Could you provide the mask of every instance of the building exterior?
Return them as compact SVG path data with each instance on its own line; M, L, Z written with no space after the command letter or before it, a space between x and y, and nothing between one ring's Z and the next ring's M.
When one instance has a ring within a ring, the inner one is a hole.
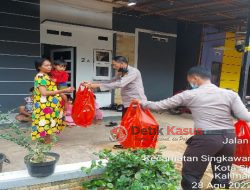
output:
M0 98L0 110L5 112L12 109L16 108L23 103L24 97L29 94L29 90L33 85L33 79L36 72L34 68L34 60L40 57L46 57L52 59L64 58L68 63L67 69L70 74L70 78L69 85L73 85L77 88L83 80L106 81L110 79L114 74L111 68L112 55L123 55L127 57L130 65L137 67L141 72L144 83L146 96L151 100L158 100L172 95L177 91L186 89L188 85L186 81L186 71L192 66L199 64L201 60L201 53L202 33L203 29L201 25L175 21L167 19L163 16L148 16L141 18L137 17L136 14L126 15L122 14L122 10L116 8L111 5L105 3L89 0L80 1L80 0L69 1L63 0L23 0L19 1L9 0L1 1L0 15ZM119 89L111 92L96 92L97 100L101 106L109 106L112 102L121 103Z

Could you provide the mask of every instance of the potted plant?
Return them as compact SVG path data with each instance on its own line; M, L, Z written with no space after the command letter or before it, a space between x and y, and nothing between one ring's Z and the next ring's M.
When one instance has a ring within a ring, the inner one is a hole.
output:
M5 155L2 153L0 153L0 174L2 171L4 161L6 163L10 163L9 159L7 159Z
M93 169L98 168L104 168L103 159L108 161L104 172L101 176L96 178L89 181L83 182L82 187L89 189L105 189L113 190L118 189L129 190L133 189L148 190L163 190L161 189L175 190L180 189L180 175L176 170L172 161L170 161L163 157L161 151L157 152L153 149L140 149L134 150L128 149L130 150L121 151L113 153L109 150L104 150L96 154L101 160L97 161L93 160L91 167L87 168L82 168L82 171L88 174L90 174Z
M50 175L53 174L55 167L56 164L59 159L59 154L50 152L54 144L57 140L57 136L52 136L52 140L51 143L47 144L44 141L44 139L40 139L33 141L31 139L30 135L30 130L26 128L20 128L15 121L10 120L7 114L0 113L0 123L8 123L8 125L1 130L0 133L0 138L3 139L13 142L20 146L24 147L28 151L28 155L24 157L24 161L27 167L28 171L29 174L33 177L45 177Z

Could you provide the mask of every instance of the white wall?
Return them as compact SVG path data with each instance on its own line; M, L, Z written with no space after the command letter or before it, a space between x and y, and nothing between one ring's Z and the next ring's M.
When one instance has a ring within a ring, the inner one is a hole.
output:
M60 21L73 23L76 24L86 25L99 27L112 29L112 6L109 4L98 2L94 0L41 0L40 3L40 15L41 21L47 19Z
M110 30L99 29L87 27L58 23L47 21L41 24L41 43L48 44L67 46L71 46L76 47L76 86L78 87L82 81L93 81L93 50L98 49L113 50L113 32ZM54 30L69 32L72 32L72 37L57 35L47 34L47 29ZM108 106L111 102L111 93L109 93L109 99L105 98L101 101L102 102L98 101L101 106ZM98 35L108 37L108 41L102 41L98 40ZM85 58L85 62L82 62L82 58Z

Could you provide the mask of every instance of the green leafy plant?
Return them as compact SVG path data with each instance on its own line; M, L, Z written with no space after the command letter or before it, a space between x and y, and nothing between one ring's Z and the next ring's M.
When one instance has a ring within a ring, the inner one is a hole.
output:
M54 158L51 157L46 155L51 149L56 141L58 140L56 136L52 136L52 140L51 143L47 144L44 143L44 139L38 139L34 141L31 140L30 132L30 128L21 128L19 127L17 122L10 119L8 115L12 112L9 112L6 114L0 112L0 123L4 125L7 125L1 130L0 131L0 139L5 139L5 140L13 142L20 146L24 147L28 152L30 161L34 163L38 163L50 161L50 160Z
M90 181L83 182L83 187L85 188L94 190L95 189L120 190L175 190L179 189L180 180L180 176L176 170L172 161L169 161L162 156L161 149L158 153L153 149L142 149L121 151L114 153L106 149L95 154L102 160L98 161L93 160L90 168L82 168L82 171L88 174L95 169L104 167L103 159L108 161L106 165L106 169L101 177L94 179Z

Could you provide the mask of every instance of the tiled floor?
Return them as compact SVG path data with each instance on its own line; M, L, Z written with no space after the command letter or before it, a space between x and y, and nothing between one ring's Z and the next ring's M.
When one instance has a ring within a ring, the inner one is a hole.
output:
M109 138L109 133L111 128L105 126L105 124L112 120L119 123L120 117L116 115L113 118L111 113L100 125L93 125L89 127L85 128L78 127L70 128L66 128L59 137L61 137L59 141L53 149L53 151L60 154L60 159L58 164L64 164L75 163L92 160L94 157L92 153L103 149L104 148L112 149L113 145L117 142L111 142ZM193 122L189 114L184 114L180 116L175 116L164 113L162 114L154 114L156 119L159 123L163 130L163 135L159 135L158 147L162 145L166 146L166 148L163 152L163 155L169 157L176 157L181 158L185 150L186 146L185 141L189 136L175 136L166 134L166 130L167 126L174 126L182 128L193 128ZM23 161L23 157L27 154L26 150L20 147L13 143L0 140L0 152L4 153L8 157L11 162L10 164L4 164L3 168L3 172L7 171L11 171L25 169L25 165ZM206 183L210 181L212 176L211 169L209 168L204 176L203 181ZM180 172L181 169L181 161L177 161L176 166Z
M117 112L109 112L105 111L106 118L98 125L93 125L89 127L85 128L77 127L70 128L66 128L59 136L60 139L57 143L53 150L61 155L60 159L59 164L64 164L73 163L92 160L93 156L92 153L96 151L100 150L104 148L111 148L116 143L110 141L109 136L111 128L105 126L108 122L113 121L120 122L120 117L121 113ZM27 154L26 150L22 148L11 142L0 140L0 152L5 154L11 162L10 164L4 164L3 171L11 171L16 170L25 169L25 166L23 162L23 157ZM192 121L189 115L178 116L174 116L165 114L161 115L156 113L156 117L162 127L167 127L168 125L183 126L192 126ZM159 136L159 144L166 142L173 143L171 139L169 139L165 134ZM176 154L177 152L181 153L183 152L169 146L168 153L172 153ZM185 147L184 141L179 141L177 146ZM26 124L22 124L22 127L30 127ZM11 117L14 118L14 116Z

